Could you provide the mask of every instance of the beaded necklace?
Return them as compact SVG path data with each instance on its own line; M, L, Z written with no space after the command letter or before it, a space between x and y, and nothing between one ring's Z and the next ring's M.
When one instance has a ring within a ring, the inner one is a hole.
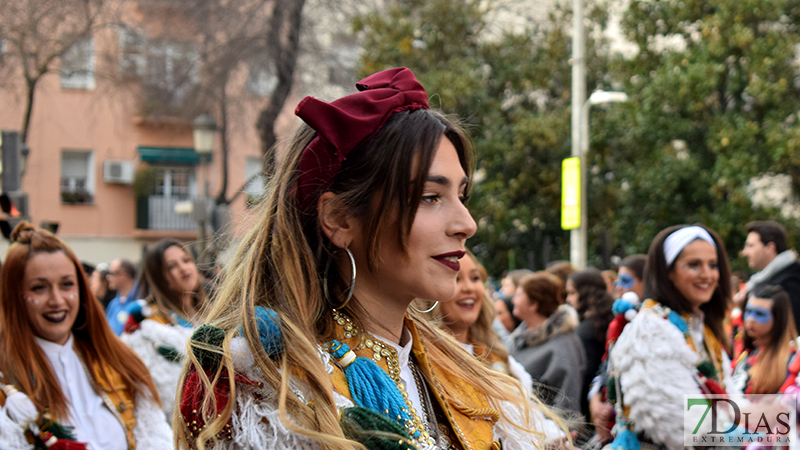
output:
M419 449L427 449L436 448L436 441L432 436L429 428L428 417L425 411L426 407L423 396L425 395L415 373L415 378L418 388L423 411L418 412L414 406L405 387L405 384L400 376L401 369L398 355L394 348L386 344L369 333L360 331L345 314L333 309L333 318L336 324L343 328L343 335L345 339L358 338L358 343L352 350L368 349L373 351L372 359L376 364L385 359L388 368L387 373L399 390L406 404L405 410L410 418L402 423L409 435L415 438Z

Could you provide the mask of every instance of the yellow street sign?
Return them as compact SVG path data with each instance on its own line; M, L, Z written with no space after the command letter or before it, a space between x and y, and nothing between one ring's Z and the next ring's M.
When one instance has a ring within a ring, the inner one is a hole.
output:
M580 157L571 157L562 161L562 195L561 218L561 225L562 229L567 230L575 229L580 227L581 212L580 209L581 204L580 191Z

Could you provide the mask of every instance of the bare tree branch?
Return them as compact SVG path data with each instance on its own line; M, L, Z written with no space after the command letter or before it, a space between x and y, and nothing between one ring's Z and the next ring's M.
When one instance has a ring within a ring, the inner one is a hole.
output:
M285 0L277 3L273 13L272 28L269 40L275 45L276 53L274 60L277 73L277 85L270 98L268 104L261 112L258 119L257 127L259 128L262 142L262 153L266 155L274 155L269 149L275 145L277 138L274 127L275 123L292 88L300 50L300 34L302 19L302 12L305 0ZM274 165L274 160L270 157L264 159L264 173L267 177L272 172Z
M105 0L1 0L0 5L0 36L5 42L4 62L1 76L12 76L17 70L21 70L26 90L21 129L21 139L26 142L30 133L32 112L38 82L45 75L55 70L55 62L66 54L77 42L91 35L98 28L104 25L102 18L105 11Z

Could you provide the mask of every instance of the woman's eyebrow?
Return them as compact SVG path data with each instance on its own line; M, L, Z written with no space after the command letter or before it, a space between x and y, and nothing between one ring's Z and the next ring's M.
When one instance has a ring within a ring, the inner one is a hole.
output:
M450 187L452 183L451 183L450 179L444 176L436 175L432 175L427 177L427 182L430 182L441 185L444 187ZM458 186L466 185L470 179L466 176L462 178L462 179Z

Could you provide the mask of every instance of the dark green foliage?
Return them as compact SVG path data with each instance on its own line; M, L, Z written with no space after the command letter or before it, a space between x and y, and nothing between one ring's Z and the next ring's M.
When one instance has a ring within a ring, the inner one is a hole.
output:
M62 425L54 420L50 414L44 414L42 420L41 426L39 427L42 432L49 432L57 439L63 439L73 441L77 440L75 436L72 432L74 427Z
M629 103L592 107L590 117L590 150L587 158L589 215L589 265L604 267L604 255L646 253L655 234L665 227L681 223L703 222L720 233L737 270L745 265L735 257L744 244L744 225L751 220L773 218L787 225L789 245L794 245L797 224L779 217L777 211L753 207L746 190L749 179L768 171L787 173L800 180L800 79L795 48L800 41L797 24L800 7L798 0L695 1L691 0L633 1L622 17L621 33L639 48L625 57L610 51L608 42L594 39L606 24L607 4L591 2L587 10L587 94L597 89L626 91ZM570 11L558 6L522 33L489 33L486 21L492 11L478 0L394 0L386 10L358 17L353 27L365 37L360 75L395 66L410 66L431 95L431 104L464 119L477 150L477 180L469 206L480 228L468 244L494 276L511 266L541 269L549 246L548 260L568 259L569 233L560 229L560 163L570 152ZM681 40L684 46L659 44Z
M477 179L469 206L479 226L478 234L468 243L491 273L498 274L506 268L510 258L517 267L526 267L530 251L536 251L539 269L542 263L541 249L547 240L552 244L550 259L562 259L568 256L568 233L560 230L560 163L569 153L570 115L569 111L570 67L568 60L569 37L563 29L570 19L566 12L557 10L552 13L549 22L531 23L527 33L510 34L487 28L485 3L477 0L459 0L407 1L393 1L388 10L363 16L355 20L355 30L364 33L361 75L394 66L406 66L413 70L431 96L431 105L462 118L469 131L476 147ZM604 21L603 8L594 8L592 19ZM591 56L592 63L604 64L603 60Z

